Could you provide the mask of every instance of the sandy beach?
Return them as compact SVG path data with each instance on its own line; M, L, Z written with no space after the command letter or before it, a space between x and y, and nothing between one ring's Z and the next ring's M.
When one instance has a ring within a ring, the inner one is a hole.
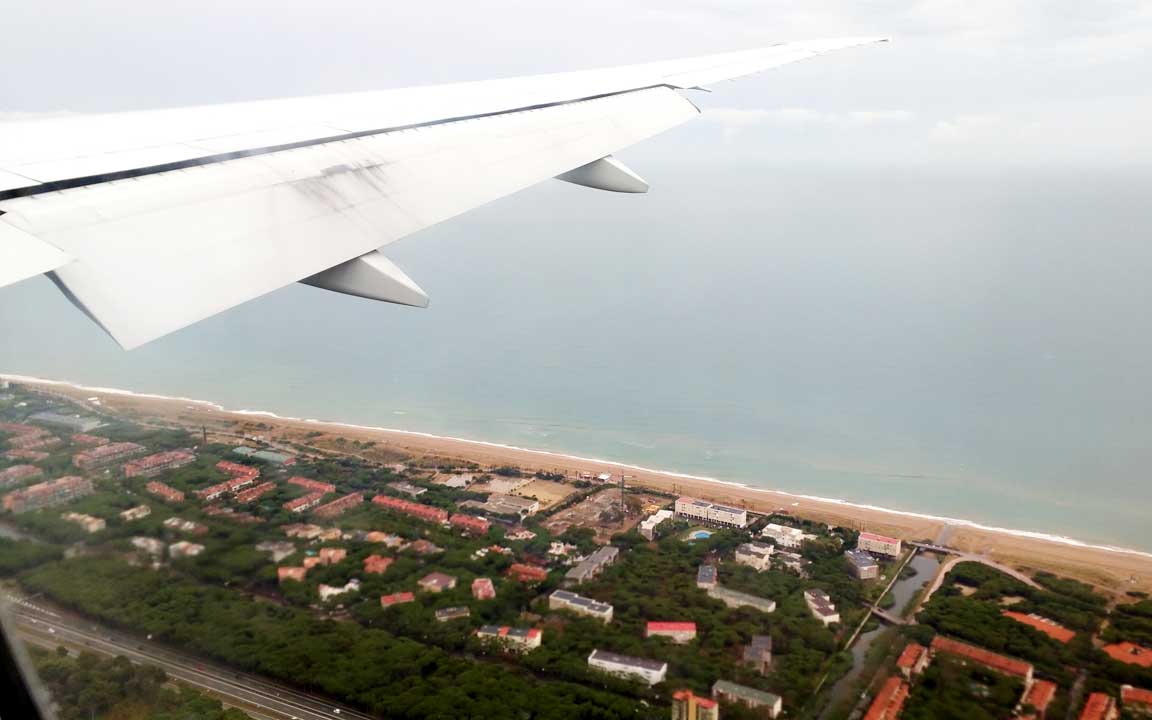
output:
M474 462L486 467L510 465L533 471L542 470L572 475L585 472L623 474L628 484L740 506L756 512L784 511L798 517L915 540L934 540L944 533L950 545L969 552L984 554L1025 571L1044 570L1084 581L1111 592L1139 591L1152 592L1152 553L1093 545L1021 530L984 527L971 521L929 516L769 490L589 458L407 431L282 417L266 413L227 410L206 401L138 394L116 389L82 387L60 382L16 376L1 377L87 403L94 399L99 408L138 421L153 420L205 432L221 440L258 436L270 442L301 443L323 450L353 453L381 463L407 458L439 458ZM364 450L351 445L352 441L376 443Z

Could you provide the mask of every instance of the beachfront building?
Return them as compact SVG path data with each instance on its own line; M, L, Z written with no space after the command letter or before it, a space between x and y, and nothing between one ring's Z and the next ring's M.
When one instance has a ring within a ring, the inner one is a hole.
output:
M848 568L851 575L860 580L865 580L874 579L879 577L879 565L877 561L871 554L866 551L857 549L846 550L844 554L848 562Z
M758 709L769 718L777 718L782 711L782 698L777 695L740 685L724 680L717 680L712 687L713 698L725 702L742 704L750 708Z
M444 608L437 609L434 614L437 622L443 622L470 617L470 608L466 606L453 606Z
M695 622L657 621L647 622L645 636L646 638L659 637L666 637L678 644L688 643L697 637L697 627Z
M757 635L752 637L750 642L743 648L741 660L744 664L751 667L762 675L767 675L771 669L772 663L772 653L773 643L770 635Z
M668 663L618 654L596 649L587 657L589 666L616 676L632 679L639 679L651 686L665 680Z
M565 574L564 584L568 586L578 585L599 575L604 568L614 563L619 555L619 548L608 545L598 549Z
M737 563L749 566L760 572L769 569L774 548L771 544L759 542L752 542L739 545L735 552L735 559Z
M901 540L894 538L865 532L860 534L857 545L857 549L872 553L893 557L898 557L901 553Z
M557 610L561 609L596 618L606 623L611 621L613 617L613 606L607 603L600 602L593 599L584 597L572 592L564 590L556 590L549 597L549 609Z
M131 460L123 466L123 473L127 478L140 477L153 477L169 470L189 465L196 461L196 456L191 450L183 449L162 452Z
M674 692L672 696L672 711L671 716L672 720L719 720L719 705L717 701L705 696L698 696L688 689L682 689Z
M185 501L185 494L160 481L150 481L145 487L148 492L168 502L178 503Z
M676 500L675 507L675 515L677 519L695 523L700 523L722 527L742 529L747 526L747 511L741 508L735 508L688 497L681 497Z
M40 479L43 475L42 470L36 466L24 464L11 466L0 472L0 487L5 487L15 485L21 482Z
M820 589L810 589L804 591L804 600L811 614L826 626L840 622L840 616L828 594Z
M3 497L3 508L16 514L64 503L91 494L94 490L90 480L77 476L67 476L36 484L9 493Z
M715 585L707 590L707 594L711 597L721 601L732 608L750 607L769 614L775 611L777 605L773 600L767 599Z
M542 630L537 628L515 628L507 626L485 625L479 628L476 633L478 638L497 644L508 650L522 652L531 650L540 646L542 639Z
M802 547L803 543L810 540L815 540L817 536L813 534L805 532L798 528L773 523L769 523L761 531L761 538L771 539L777 547L796 549Z
M875 697L864 717L864 720L897 720L910 690L908 682L897 676L890 676L885 682Z
M697 587L703 589L708 590L716 587L718 582L718 573L716 565L711 565L702 564L698 568L696 583Z
M666 520L671 520L674 516L674 511L670 510L661 510L644 519L638 526L638 531L641 536L650 541L655 540L655 532L657 527Z
M76 453L73 457L73 463L76 467L86 470L94 470L140 454L147 450L144 446L130 442L121 442L117 443L111 443Z

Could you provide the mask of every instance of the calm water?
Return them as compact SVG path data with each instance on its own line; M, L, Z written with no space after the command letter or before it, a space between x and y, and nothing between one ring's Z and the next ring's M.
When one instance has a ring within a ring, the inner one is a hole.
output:
M904 171L820 171L660 156L659 143L640 158L655 191L645 197L622 197L551 183L405 240L389 252L434 298L428 311L381 305L295 285L129 354L121 351L42 279L0 290L0 370L214 400L232 407L429 431L578 453L786 489L1151 550L1152 350L1149 335L1152 207L1146 201L1151 174L1009 173L961 176Z

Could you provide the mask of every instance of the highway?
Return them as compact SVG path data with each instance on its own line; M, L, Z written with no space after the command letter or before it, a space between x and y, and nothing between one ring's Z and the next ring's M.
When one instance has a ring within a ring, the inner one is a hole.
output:
M162 668L173 680L201 690L229 705L243 710L256 720L334 720L340 718L352 720L374 720L372 716L355 709L265 679L235 671L159 647L147 641L108 629L96 627L89 621L58 612L25 598L9 597L11 614L20 635L27 642L51 648L60 645L113 656L122 655L133 661Z

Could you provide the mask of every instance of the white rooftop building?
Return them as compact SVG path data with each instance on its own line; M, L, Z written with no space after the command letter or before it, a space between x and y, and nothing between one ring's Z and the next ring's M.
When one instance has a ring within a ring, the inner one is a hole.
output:
M749 566L761 572L770 568L774 547L770 544L758 542L740 544L735 551L735 559L737 563Z
M675 507L675 515L679 519L724 527L737 528L741 529L747 526L747 513L745 509L726 506L688 497L681 497L676 500Z
M671 510L661 510L644 519L638 526L638 531L641 536L650 541L654 539L656 527L661 523L674 517L674 512Z
M658 661L621 655L596 649L588 656L588 665L617 676L640 679L651 686L664 681L667 671L667 663Z
M787 548L800 548L805 541L816 539L816 535L804 532L798 528L780 525L775 523L769 523L761 532L761 537L773 540L777 546Z
M804 599L812 615L825 624L825 626L840 622L840 616L830 598L825 591L818 589L812 589L804 591Z

